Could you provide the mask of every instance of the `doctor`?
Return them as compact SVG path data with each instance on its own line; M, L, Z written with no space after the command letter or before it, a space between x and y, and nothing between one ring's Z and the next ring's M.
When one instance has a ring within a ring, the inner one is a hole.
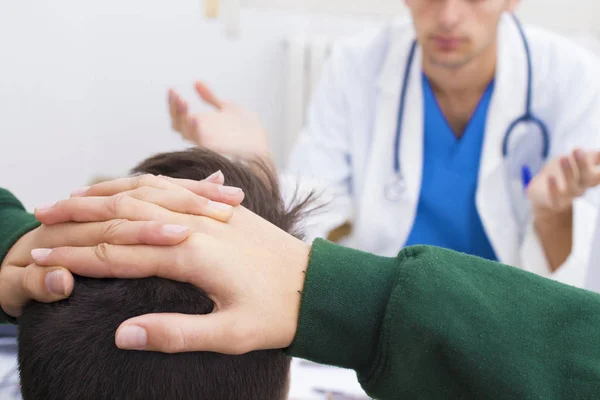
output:
M333 196L327 216L320 216L319 236L350 220L353 230L345 245L389 257L404 246L416 244L436 245L499 261L576 286L584 286L593 228L599 202L589 189L600 184L600 90L599 63L592 55L563 38L537 28L523 27L512 14L519 0L405 0L413 19L409 22L398 22L336 46L309 107L308 122L294 149L288 171L294 178L314 179ZM215 112L191 114L186 103L172 90L169 97L173 128L195 143L228 153L268 155L267 136L256 115L238 106L220 100L200 82L195 87L203 99L217 108Z

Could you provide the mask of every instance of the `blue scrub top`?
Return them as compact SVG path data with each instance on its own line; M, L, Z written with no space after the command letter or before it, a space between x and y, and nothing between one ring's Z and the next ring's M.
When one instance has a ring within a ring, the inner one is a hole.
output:
M405 246L424 244L446 248L478 256L492 260L498 260L483 227L475 202L480 161L489 104L494 88L494 81L490 83L473 114L461 139L457 139L440 108L428 78L423 74L423 85L425 110L424 135L424 153L421 191L416 216L412 229Z

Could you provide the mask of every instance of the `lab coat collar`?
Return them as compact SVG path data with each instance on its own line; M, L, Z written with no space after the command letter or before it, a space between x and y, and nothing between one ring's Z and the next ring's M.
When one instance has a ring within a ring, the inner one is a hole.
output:
M513 212L504 159L502 151L502 142L511 123L525 113L527 80L527 59L522 39L516 24L511 15L507 13L501 19L498 30L498 52L494 91L488 111L478 182L477 207L485 229L498 258L503 262L514 265L518 264L520 234L519 227Z

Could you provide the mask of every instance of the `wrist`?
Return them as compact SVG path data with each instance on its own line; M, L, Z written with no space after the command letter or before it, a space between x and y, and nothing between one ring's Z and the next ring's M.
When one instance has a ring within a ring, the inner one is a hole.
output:
M557 211L545 209L534 209L533 214L533 222L535 227L555 230L556 229L566 228L572 225L573 215L573 209L572 205L564 210Z
M287 351L291 356L306 359L320 363L352 369L359 369L368 365L380 336L383 318L397 274L397 259L380 257L356 250L348 249L318 238L312 246L301 304L296 337Z
M8 251L4 260L0 260L2 266L9 264L16 266L24 267L28 265L33 261L31 257L30 251L34 248L32 245L33 241L33 237L38 229L34 229L20 237L13 245Z
M533 221L534 229L542 245L550 271L555 272L565 263L572 251L573 245L573 208L569 207L568 209L560 212L550 212L534 213Z
M286 336L286 347L291 345L296 336L298 329L302 300L303 300L305 284L309 262L312 250L312 246L309 244L298 240L298 244L297 251L290 252L290 256L291 266L290 271L293 271L294 281L293 289L298 291L293 304L291 316L289 333Z

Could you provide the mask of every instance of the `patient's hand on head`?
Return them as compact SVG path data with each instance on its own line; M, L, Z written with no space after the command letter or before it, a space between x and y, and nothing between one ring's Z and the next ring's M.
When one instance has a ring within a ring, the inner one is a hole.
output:
M192 285L156 278L126 280L116 279L96 279L77 277L73 293L67 300L50 304L32 302L26 306L20 320L19 345L19 360L23 400L43 399L48 400L115 400L189 399L276 400L286 399L290 359L280 350L258 351L239 356L232 356L206 352L171 354L124 351L115 346L115 331L122 322L132 317L149 313L209 314L215 305L205 294ZM300 236L294 230L300 216L304 203L287 211L280 195L278 184L268 167L264 167L262 173L257 173L257 163L232 161L206 150L195 149L189 151L163 154L150 158L135 168L134 172L200 180L220 169L225 174L227 184L242 188L246 195L243 205L282 229Z

